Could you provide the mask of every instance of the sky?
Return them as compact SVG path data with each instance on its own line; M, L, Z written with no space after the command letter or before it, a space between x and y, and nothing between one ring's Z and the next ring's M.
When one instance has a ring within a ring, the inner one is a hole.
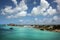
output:
M56 24L54 25L58 24L56 25L60 24L60 1L58 0L0 0L0 24L7 24L11 23L18 24L33 24L46 25L51 24L49 25Z

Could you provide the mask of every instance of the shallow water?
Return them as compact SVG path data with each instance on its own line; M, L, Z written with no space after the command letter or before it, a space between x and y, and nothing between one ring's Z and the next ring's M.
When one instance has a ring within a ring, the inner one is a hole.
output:
M60 33L56 32L43 31L39 30L40 29L31 28L19 27L5 26L7 27L0 27L0 28L4 28L2 29L0 29L0 40L60 40ZM12 30L8 29L11 27L14 29ZM4 30L3 31L3 29L4 29Z

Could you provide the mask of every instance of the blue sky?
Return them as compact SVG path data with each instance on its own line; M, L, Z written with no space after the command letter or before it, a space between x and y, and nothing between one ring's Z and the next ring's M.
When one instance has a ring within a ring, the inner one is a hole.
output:
M7 24L11 23L18 24L41 24L39 25L44 24L60 24L60 7L59 2L60 4L59 0L0 0L0 24Z

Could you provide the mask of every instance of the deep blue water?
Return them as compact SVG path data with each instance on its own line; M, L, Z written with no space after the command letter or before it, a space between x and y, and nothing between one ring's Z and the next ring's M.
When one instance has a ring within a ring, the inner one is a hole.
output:
M0 26L0 40L60 40L60 33L58 32L52 32L46 31L42 31L38 29L32 28L21 27L17 27L16 25L16 27L8 26L2 26L4 27ZM8 29L11 27L14 29L12 30Z

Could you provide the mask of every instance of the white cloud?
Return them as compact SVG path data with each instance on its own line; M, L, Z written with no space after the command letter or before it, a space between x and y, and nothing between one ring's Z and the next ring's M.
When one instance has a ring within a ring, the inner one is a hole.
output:
M19 4L19 8L20 6L22 10L27 10L28 9L27 5L26 5L24 0L22 0Z
M38 24L42 22L42 20L36 17L34 19L34 24Z
M9 16L5 17L9 19L15 16L11 15Z
M45 0L41 0L41 4L40 2L41 6L40 5L41 9L45 11L49 6L50 4Z
M52 18L45 18L41 20L44 22L42 23L52 23Z
M4 11L2 10L0 11L2 11L1 15L5 15Z
M42 20L40 19L41 22L44 23L52 24L58 22L60 22L59 19L60 21L60 17L58 16L54 16L50 18L43 18Z
M35 21L38 21L38 18L35 18Z
M54 16L53 19L56 20L59 18L56 16Z
M55 0L55 2L57 2L60 6L60 0Z
M9 14L13 13L12 7L10 6L6 6L6 8L1 10L3 13L1 14L5 13L3 14L8 14L9 12Z
M33 8L31 13L34 15L38 15L40 13L38 8L36 7Z
M17 18L24 17L28 14L27 13L26 11L22 11L20 12L16 13L18 14L7 16L7 18Z
M33 3L35 6L37 2L35 1Z
M21 17L23 17L27 15L27 12L26 11L22 11L18 13L15 15L16 18Z
M57 5L57 13L60 13L60 5Z
M23 22L23 20L19 20L19 22Z
M50 8L42 15L48 15L46 14L52 15L56 13L56 9L51 8L53 7L48 7Z
M60 17L56 16L54 16L53 19L55 21L59 21L60 19Z
M12 0L12 3L13 1L16 6L17 6L17 0Z
M15 3L15 5L18 5L15 8L12 8L12 6L7 6L5 8L1 10L3 15L8 15L8 18L17 18L20 17L20 16L23 17L23 16L26 16L27 12L26 10L28 9L27 5L25 4L25 0L22 0L22 1L21 0L19 4L17 4L17 1L16 0L12 0ZM13 16L11 16L12 14ZM9 15L8 14L9 14Z
M32 16L29 12L27 15L28 16Z
M46 0L41 0L41 4L40 2L41 5L38 6L33 8L31 12L33 15L41 15L45 16L49 14L50 15L52 15L56 13L56 9L53 9L50 5Z
M36 17L35 19L34 17L34 23L37 24L48 24L46 23L50 24L54 22L51 21L54 19L50 18L43 18L41 19Z
M60 0L55 0L55 3L56 1L58 5L57 6L57 10L60 14Z

